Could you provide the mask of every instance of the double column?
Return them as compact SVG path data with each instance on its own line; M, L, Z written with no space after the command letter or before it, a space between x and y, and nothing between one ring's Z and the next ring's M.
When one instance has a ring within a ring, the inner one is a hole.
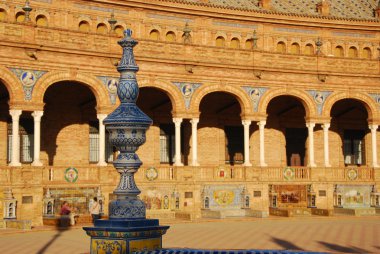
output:
M33 158L32 166L42 166L42 162L40 160L40 150L41 130L41 118L43 115L43 111L34 111L32 114L32 115L34 119L34 159Z
M10 114L12 118L12 150L11 161L9 165L10 166L21 166L20 159L20 145L19 126L19 120L21 113L22 115L22 110L9 110Z
M175 158L174 165L177 166L183 166L183 164L181 161L181 124L183 120L182 118L173 118L173 121L175 125Z
M377 157L377 133L378 125L373 124L368 126L371 131L372 155L372 166L375 168L379 167Z
M309 167L316 167L314 155L314 131L315 123L307 123L306 125L308 129L308 133L309 149L308 148L309 154Z
M99 147L98 166L107 166L107 164L105 160L105 124L104 126L103 121L107 116L107 114L97 114L97 117L99 121Z

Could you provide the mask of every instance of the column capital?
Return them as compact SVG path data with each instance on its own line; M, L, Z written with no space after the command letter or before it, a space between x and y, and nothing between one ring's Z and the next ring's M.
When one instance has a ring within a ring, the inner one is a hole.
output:
M191 124L198 124L199 122L199 118L192 118L190 121Z
M181 124L183 120L182 118L173 118L173 122L177 125Z
M44 112L45 111L35 111L31 114L34 118L35 119L39 119L43 116Z
M16 109L12 109L10 110L9 111L9 112L12 117L13 118L17 118L22 114L22 110Z
M249 120L242 120L242 124L245 126L247 126L251 125L251 122L253 121Z
M107 116L107 114L97 114L97 118L100 122L104 122L103 121Z
M368 126L371 131L376 131L378 129L378 125L374 124L371 124L369 125Z
M330 123L323 123L322 126L323 129L329 129L331 125Z
M257 125L260 127L264 127L266 124L266 120L262 120L258 122L257 121Z
M308 122L310 123L306 123L306 127L309 128L314 128L316 124L313 122Z

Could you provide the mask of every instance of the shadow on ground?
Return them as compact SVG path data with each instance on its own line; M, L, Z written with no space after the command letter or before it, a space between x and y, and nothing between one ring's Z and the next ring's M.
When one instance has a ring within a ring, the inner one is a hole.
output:
M37 250L36 254L44 254L47 250L54 242L58 240L58 239L63 233L69 229L70 229L70 225L69 220L67 222L67 218L60 218L60 220L59 224L56 228L57 233L38 251Z
M318 243L331 250L336 252L347 253L371 253L370 251L352 246L343 246L335 244L325 242L321 241L318 242Z
M292 243L288 241L273 237L272 238L271 240L278 245L288 250L298 250L303 251L303 249Z

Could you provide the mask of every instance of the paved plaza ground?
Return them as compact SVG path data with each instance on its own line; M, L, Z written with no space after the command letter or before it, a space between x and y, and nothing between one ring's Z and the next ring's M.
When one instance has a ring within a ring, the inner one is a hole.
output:
M178 222L161 221L162 225L168 225L172 226L164 237L163 242L164 247L222 249L280 249L322 251L332 253L380 253L380 217L327 217L287 218L273 217L262 219L235 219L189 222ZM89 253L89 238L80 227L60 231L53 228L44 227L25 232L5 229L0 230L0 254L6 254L10 253L24 254L74 254Z

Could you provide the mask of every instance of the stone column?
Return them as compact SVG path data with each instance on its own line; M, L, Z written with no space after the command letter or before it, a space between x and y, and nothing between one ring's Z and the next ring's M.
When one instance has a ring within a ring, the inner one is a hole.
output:
M260 146L260 165L261 167L265 167L268 165L265 162L265 145L264 132L265 128L264 128L266 124L266 121L260 121L256 124L259 126Z
M99 160L97 165L100 166L107 166L107 164L105 161L105 126L103 122L103 121L107 116L107 114L97 114L97 117L99 121Z
M369 129L371 130L371 134L372 148L372 166L375 168L379 167L377 159L377 137L376 139L378 125L377 125L371 124L373 125L369 125Z
M22 110L10 110L10 114L12 117L12 157L9 166L21 166L20 159L20 146L19 127L19 118L22 112Z
M199 119L198 118L194 118L190 121L192 125L192 166L199 166L197 155L197 124L199 123Z
M249 151L250 153L249 144L249 127L251 123L251 120L242 120L242 123L244 127L244 164L242 165L247 166L252 166L251 162L250 164Z
M325 167L331 167L329 159L329 142L328 131L330 127L330 123L325 123L321 126L323 127L324 139L324 161Z
M175 123L175 160L174 165L177 166L183 166L182 162L181 161L181 124L183 120L182 118L173 118L173 122Z
M306 125L308 129L309 145L309 165L307 166L312 167L316 167L316 165L314 159L314 139L313 130L315 126L315 123L307 123Z
M40 148L41 134L40 136L41 130L41 117L42 117L44 112L42 111L34 111L32 114L32 115L34 119L34 159L33 158L32 166L42 166L42 162L40 160Z

